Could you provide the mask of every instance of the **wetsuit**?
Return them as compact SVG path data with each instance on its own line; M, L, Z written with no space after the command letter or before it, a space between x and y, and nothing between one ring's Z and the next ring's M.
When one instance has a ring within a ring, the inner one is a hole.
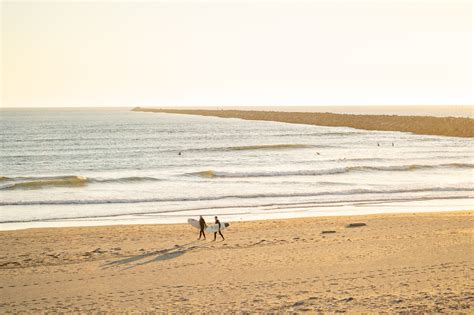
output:
M217 233L220 233L219 234L222 238L224 241L224 236L222 234L220 228L221 230L221 224L219 220L217 218L215 222L215 223L219 225L219 229L218 232L215 232L214 235L214 240L216 240Z
M203 235L205 240L206 238L204 230L206 228L206 224L204 219L201 217L199 221L200 226L200 230L199 239L201 239L201 235L202 237Z

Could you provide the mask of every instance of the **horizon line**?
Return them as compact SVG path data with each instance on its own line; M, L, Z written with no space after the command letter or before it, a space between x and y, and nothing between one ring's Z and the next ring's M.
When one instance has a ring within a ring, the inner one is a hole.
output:
M144 105L110 106L47 106L29 107L25 106L13 107L8 107L0 106L0 110L7 109L78 109L89 109L94 108L98 109L129 108L133 109L134 108L201 108L199 107L213 108L228 107L226 108L237 107L286 107L290 108L292 107L296 108L307 107L448 107L452 106L461 107L474 107L474 104L419 104L415 105L403 104L381 104L377 105L373 104L353 104L349 105L345 104L339 104L337 105Z

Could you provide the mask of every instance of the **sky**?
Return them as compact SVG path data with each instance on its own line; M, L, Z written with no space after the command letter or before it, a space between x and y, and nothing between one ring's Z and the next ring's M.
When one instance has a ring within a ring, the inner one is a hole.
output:
M473 1L446 0L402 1L375 0L369 1L334 0L330 1L122 1L64 1L1 1L1 107L159 106L358 105L474 105L473 66Z

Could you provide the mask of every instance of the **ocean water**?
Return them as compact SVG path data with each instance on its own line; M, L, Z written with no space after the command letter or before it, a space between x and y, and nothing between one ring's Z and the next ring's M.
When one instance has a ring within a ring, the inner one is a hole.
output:
M135 112L124 110L5 110L1 111L0 230L36 227L138 223L181 223L190 217L219 215L223 221L229 221L314 216L417 211L468 210L473 208L474 186L474 143L472 139L415 135L406 133L366 131L340 127L326 127L170 114Z

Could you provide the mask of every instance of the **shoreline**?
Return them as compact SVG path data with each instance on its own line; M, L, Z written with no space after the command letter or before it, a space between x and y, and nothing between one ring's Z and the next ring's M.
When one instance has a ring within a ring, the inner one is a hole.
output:
M430 216L431 215L474 215L474 210L467 210L464 208L459 210L432 210L417 212L418 211L395 212L373 213L351 214L334 214L318 216L282 218L269 218L229 221L231 220L220 220L233 224L256 224L268 222L287 221L301 221L310 220L345 220L356 220L357 218L374 217L392 217L410 215ZM186 222L181 222L161 223L152 222L148 223L134 223L114 224L92 225L51 226L45 227L31 227L19 229L4 230L0 230L0 238L3 233L11 233L27 231L55 231L73 229L99 229L103 228L105 229L117 227L126 228L130 228L144 226L150 226L187 227L190 225ZM210 219L213 215L203 215L204 218ZM190 215L189 218L199 217L198 213L195 215Z
M474 307L472 279L474 260L472 238L474 234L474 211L370 215L236 222L224 231L225 241L212 242L212 235L205 241L196 241L199 232L188 224L166 225L137 225L36 229L0 232L0 291L2 295L1 312L17 312L152 312L218 313L227 312L357 312L469 312ZM365 223L361 226L348 227L354 223Z
M272 213L267 210L245 215L233 214L235 207L220 208L220 212L202 212L203 209L178 210L174 212L164 212L161 217L159 212L151 212L132 214L127 214L90 218L80 218L57 220L5 222L0 224L0 231L16 231L30 229L89 227L140 225L166 225L185 224L185 218L200 215L212 217L216 215L228 222L250 222L295 219L313 219L331 217L352 217L378 215L394 215L410 213L439 213L462 212L470 208L473 200L462 196L462 198L447 198L412 200L394 200L384 203L377 202L366 204L366 201L356 202L351 205L342 204L337 207L331 206L312 206L305 203L301 204L288 205L285 212ZM248 211L256 207L249 206L239 208ZM384 207L383 212L376 209ZM456 205L452 204L454 200Z
M387 131L410 132L414 134L472 138L474 135L474 119L470 118L450 117L410 116L382 115L364 115L308 112L289 112L267 111L241 110L223 110L187 109L153 108L134 107L131 111L142 112L181 114L207 116L226 118L237 118L247 120L271 121L298 124L316 125L330 127L348 127L358 129L376 131Z

